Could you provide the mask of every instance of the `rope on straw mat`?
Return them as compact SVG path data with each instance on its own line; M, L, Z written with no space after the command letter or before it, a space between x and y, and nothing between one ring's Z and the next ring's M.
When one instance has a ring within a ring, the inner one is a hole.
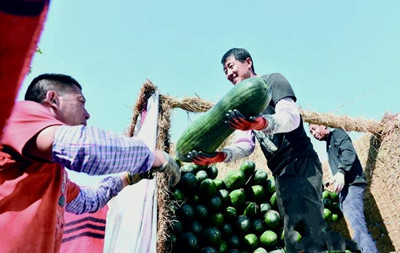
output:
M325 114L300 109L300 113L302 116L305 122L316 124L320 124L336 128L342 128L347 131L368 132L373 134L377 134L381 132L384 126L379 122L374 121L360 118L353 118L346 116L338 116L330 114L325 113ZM179 108L189 112L204 112L210 109L214 104L200 98L194 98L188 97L180 99L165 95L162 95L167 102L171 108Z

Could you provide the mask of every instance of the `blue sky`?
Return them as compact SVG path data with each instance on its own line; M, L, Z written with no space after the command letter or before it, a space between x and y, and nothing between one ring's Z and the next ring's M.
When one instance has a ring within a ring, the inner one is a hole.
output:
M335 1L279 1L259 0L240 1L234 0L172 1L103 1L70 1L52 1L39 46L43 54L36 54L32 63L32 72L25 80L19 96L20 100L30 81L39 74L46 72L54 72L72 75L83 85L83 91L87 99L87 108L91 116L88 124L120 133L129 125L133 107L140 89L146 79L150 79L159 89L161 93L181 98L187 96L197 96L215 103L232 87L225 78L220 61L221 56L231 47L244 47L252 54L257 74L280 72L290 81L298 98L298 105L307 110L379 120L385 112L398 113L400 106L398 81L400 72L400 24L398 16L400 9L400 1L339 0ZM185 128L195 116L188 117L184 112L177 110L173 112L171 136L172 141L176 141ZM313 142L318 152L324 156L322 143Z

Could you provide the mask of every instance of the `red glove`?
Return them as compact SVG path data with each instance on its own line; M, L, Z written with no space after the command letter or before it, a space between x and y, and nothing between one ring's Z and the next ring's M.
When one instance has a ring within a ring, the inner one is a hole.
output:
M227 121L225 121L230 127L234 129L246 131L247 130L260 130L264 129L268 126L268 122L265 118L261 116L257 116L255 117L253 116L248 118L238 111L239 110L233 109L235 110L229 110L227 114L226 113Z
M223 152L203 153L205 152L193 150L188 153L188 158L194 163L198 165L205 166L216 163L225 161L226 156L224 152Z

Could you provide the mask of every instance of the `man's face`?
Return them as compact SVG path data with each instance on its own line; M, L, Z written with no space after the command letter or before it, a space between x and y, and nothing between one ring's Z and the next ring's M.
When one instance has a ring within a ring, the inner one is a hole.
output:
M316 139L321 141L325 139L329 133L329 131L326 126L313 124L310 124L309 126L309 130L311 134Z
M81 91L77 86L70 91L66 92L62 95L58 95L58 102L57 119L67 124L72 126L79 125L87 125L87 120L91 117L85 108L85 104L86 100Z
M251 70L252 65L252 61L249 57L243 62L241 62L233 57L235 56L231 56L226 59L226 60L223 66L223 69L225 73L228 80L235 85L239 83L241 81L248 78L253 76L254 75L252 71Z

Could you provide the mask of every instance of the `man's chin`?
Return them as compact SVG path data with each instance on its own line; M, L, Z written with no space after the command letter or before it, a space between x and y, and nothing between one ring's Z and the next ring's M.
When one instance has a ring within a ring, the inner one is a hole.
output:
M319 141L322 141L322 138L320 137L316 137L314 136L315 139Z
M235 79L231 82L235 85L236 85L242 80L236 79Z

